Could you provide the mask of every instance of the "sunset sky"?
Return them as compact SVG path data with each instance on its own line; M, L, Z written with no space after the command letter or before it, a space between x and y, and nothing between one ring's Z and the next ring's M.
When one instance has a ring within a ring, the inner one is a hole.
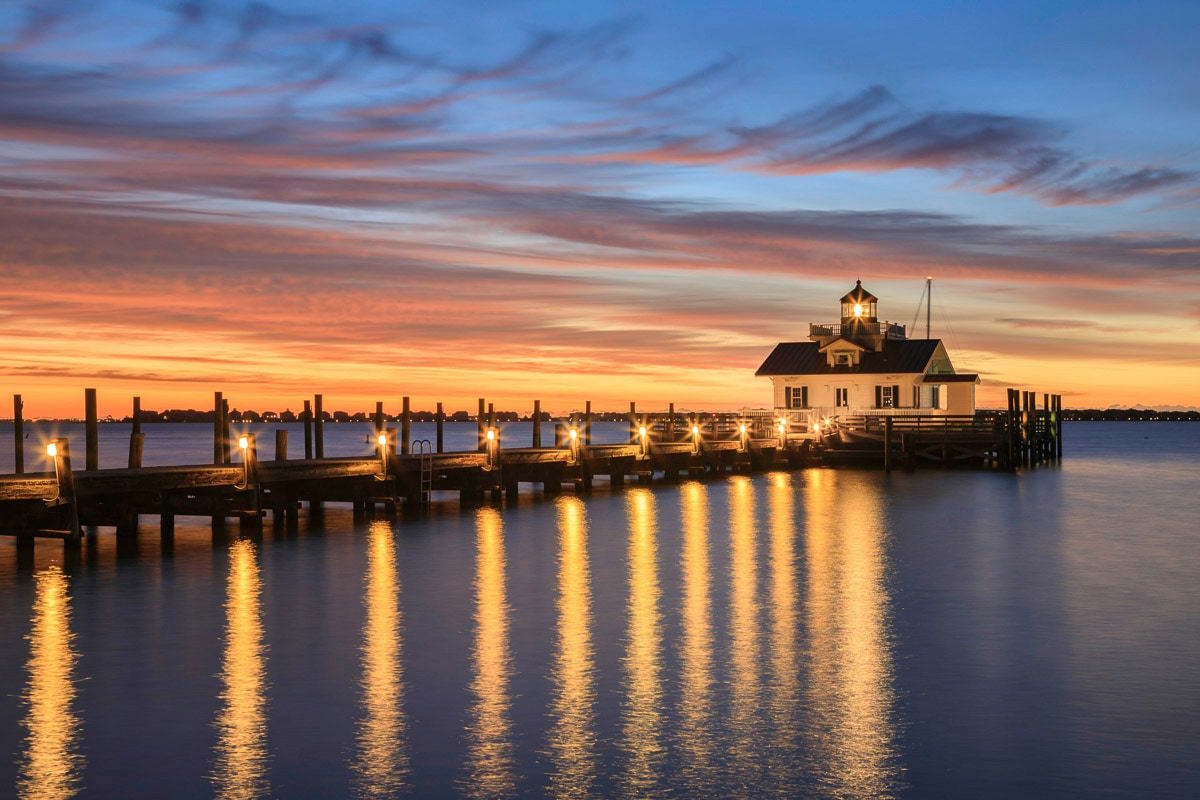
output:
M127 415L134 394L146 409L207 408L220 390L235 408L282 411L322 392L328 409L397 411L403 394L419 408L474 409L478 396L511 410L623 407L715 409L770 405L770 383L752 374L777 342L805 339L810 322L836 322L839 298L859 280L879 298L879 317L912 326L927 275L934 277L933 336L944 339L959 371L980 373L979 405L1003 406L1005 386L1062 394L1065 407L1200 405L1200 3L1192 2L539 2L208 2L40 0L0 5L0 417L11 416L10 394L23 394L26 418L83 415L83 388L98 388L101 415ZM924 312L909 335L924 336Z

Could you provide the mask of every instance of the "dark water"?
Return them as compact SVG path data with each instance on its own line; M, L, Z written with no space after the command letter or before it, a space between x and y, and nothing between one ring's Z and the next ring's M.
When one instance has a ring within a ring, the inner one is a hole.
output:
M1200 794L1200 483L1200 425L1184 423L1069 423L1064 466L1020 474L822 470L767 474L547 500L523 494L518 507L460 512L450 498L427 520L353 526L349 510L331 506L324 527L215 544L207 524L179 525L173 552L162 553L152 517L134 546L120 546L105 528L71 560L56 542L38 542L31 564L20 560L11 538L0 543L0 794L34 797L541 797L1193 797ZM211 434L198 427L200 453Z

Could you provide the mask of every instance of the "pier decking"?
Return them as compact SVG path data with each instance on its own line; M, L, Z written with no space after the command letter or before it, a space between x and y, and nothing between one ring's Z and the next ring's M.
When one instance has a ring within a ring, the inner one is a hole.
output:
M260 526L268 511L276 524L295 525L305 505L311 518L320 514L325 502L352 503L357 515L394 514L400 508L416 512L428 504L434 492L457 492L464 502L515 500L522 484L539 486L549 496L568 486L579 492L589 492L598 477L615 486L631 478L642 483L729 472L846 464L886 469L931 466L1012 469L1061 458L1061 399L1047 394L1039 411L1034 393L1009 390L1009 411L965 417L873 415L826 418L814 423L766 410L716 414L645 414L630 405L628 444L592 444L590 411L556 422L554 445L541 446L541 424L534 425L530 448L502 441L492 413L481 399L476 451L442 452L444 414L438 413L436 443L411 439L411 414L406 397L399 430L387 427L380 402L376 407L374 456L324 458L319 395L311 429L306 421L305 458L288 459L287 431L276 431L274 458L260 459L254 435L232 440L221 394L215 396L213 464L141 467L143 435L137 423L131 436L129 468L98 469L94 391L87 391L86 469L73 470L69 440L52 441L53 472L24 474L20 415L16 421L18 473L0 476L0 531L27 545L37 536L78 542L85 527L113 526L118 536L135 535L141 516L158 516L162 536L173 536L176 515L210 517L215 531L232 518L244 525ZM540 419L540 404L535 403L535 419Z

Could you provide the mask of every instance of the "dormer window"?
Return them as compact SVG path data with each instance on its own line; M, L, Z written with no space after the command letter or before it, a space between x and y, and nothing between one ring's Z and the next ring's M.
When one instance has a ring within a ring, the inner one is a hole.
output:
M851 363L851 357L849 353L837 353L835 356L835 364L838 366L849 366Z

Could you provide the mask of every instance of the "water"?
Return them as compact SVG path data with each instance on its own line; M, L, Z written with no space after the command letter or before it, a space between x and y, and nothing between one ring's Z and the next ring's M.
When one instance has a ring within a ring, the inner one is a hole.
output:
M214 544L208 525L179 523L173 551L161 552L155 524L144 524L137 545L120 545L106 528L71 559L56 542L39 541L31 559L21 560L11 539L0 540L0 752L0 787L31 797L477 797L1193 797L1200 786L1200 551L1196 544L1200 502L1195 486L1200 425L1184 423L1076 423L1067 425L1064 465L1021 474L814 470L609 491L545 500L523 493L517 507L458 512L456 500L439 501L429 519L353 525L349 508L330 507L324 527ZM196 425L198 452L211 452L209 429Z

